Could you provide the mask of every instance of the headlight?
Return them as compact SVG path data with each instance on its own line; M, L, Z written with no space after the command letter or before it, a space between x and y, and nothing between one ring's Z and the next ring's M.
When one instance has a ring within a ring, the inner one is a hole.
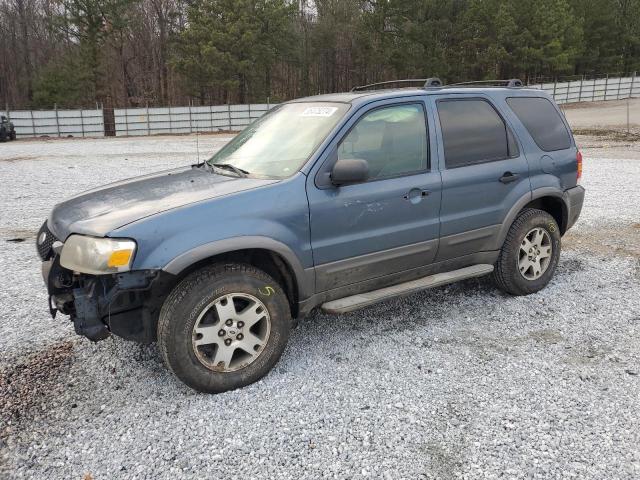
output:
M71 235L64 244L60 258L60 265L70 270L95 275L121 272L130 270L136 247L136 243L132 240L124 239L97 238L80 235Z

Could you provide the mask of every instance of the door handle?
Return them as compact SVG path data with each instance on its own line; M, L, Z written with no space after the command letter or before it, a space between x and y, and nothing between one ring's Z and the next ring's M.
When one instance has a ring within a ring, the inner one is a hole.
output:
M425 197L429 196L431 192L428 190L417 189L413 189L402 197L406 200L417 197ZM419 196L414 193L418 193L419 191Z
M517 180L518 179L520 175L517 173L513 173L509 171L506 171L499 179L499 181L504 184L510 183Z

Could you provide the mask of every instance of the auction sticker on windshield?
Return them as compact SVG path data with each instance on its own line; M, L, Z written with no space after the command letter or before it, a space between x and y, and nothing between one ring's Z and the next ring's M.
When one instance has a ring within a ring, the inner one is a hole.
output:
M301 114L301 116L306 117L328 117L334 114L338 109L337 107L307 107Z

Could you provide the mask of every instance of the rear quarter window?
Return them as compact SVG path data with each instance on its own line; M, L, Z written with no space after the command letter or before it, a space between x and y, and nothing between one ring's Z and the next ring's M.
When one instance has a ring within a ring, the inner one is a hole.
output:
M544 151L553 151L566 149L571 146L571 137L560 115L554 106L548 99L539 97L511 97L506 100L509 106L519 119L528 131L538 146Z

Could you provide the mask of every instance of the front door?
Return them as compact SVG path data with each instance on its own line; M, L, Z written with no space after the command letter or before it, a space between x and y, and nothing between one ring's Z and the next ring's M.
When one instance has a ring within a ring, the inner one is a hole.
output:
M437 168L431 171L429 157L430 147L425 106L421 99L411 102L374 105L356 114L346 127L346 133L337 137L324 167L325 171L339 159L362 159L368 161L370 174L367 182L337 187L326 182L320 186L311 174L307 183L311 225L311 241L316 269L316 290L320 292L421 266L433 262L438 247L441 178Z

